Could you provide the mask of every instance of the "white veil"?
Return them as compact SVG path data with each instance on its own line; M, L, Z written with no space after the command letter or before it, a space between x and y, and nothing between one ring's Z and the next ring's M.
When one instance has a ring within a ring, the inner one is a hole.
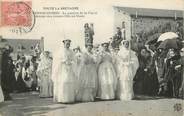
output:
M53 55L52 71L52 75L51 78L54 83L58 75L59 68L62 58L64 45L61 43L61 44L57 50L57 51L54 52Z

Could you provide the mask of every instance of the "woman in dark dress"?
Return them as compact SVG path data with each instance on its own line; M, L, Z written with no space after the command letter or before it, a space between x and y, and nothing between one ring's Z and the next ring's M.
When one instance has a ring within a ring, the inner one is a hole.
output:
M146 48L142 48L144 49L141 49L141 53L139 55L138 53L139 67L136 74L134 78L134 90L135 94L141 95L144 94L144 88L143 83L144 85L144 79L147 75L146 64Z
M12 51L9 45L8 44L5 48L5 49L2 55L2 73L1 77L2 76L1 80L1 84L3 92L5 99L6 100L11 100L10 94L12 91L12 80L13 80L11 75L12 75L13 72L10 65L12 60L10 56L10 54Z
M157 95L159 86L159 84L156 71L155 60L155 56L152 57L150 52L148 50L146 53L146 67L145 69L147 74L145 75L148 75L144 77L143 87L144 89L144 94L146 95L153 96Z
M9 71L7 75L8 75L8 78L9 76L11 80L10 85L10 92L14 92L15 90L16 79L15 76L15 64L14 66L13 61L10 57L8 60L8 64L7 69L8 67Z
M180 62L181 56L179 54L178 55L174 49L170 49L168 52L164 69L165 75L164 74L165 90L165 96L170 97L179 97L179 89L181 85L182 79L181 77L182 71L181 67L178 67L182 64Z
M30 62L31 66L31 72L32 70L31 75L33 80L32 85L32 87L31 87L33 91L36 91L38 88L37 89L38 85L38 81L36 72L38 65L37 60L35 56L33 56L31 60L31 64Z

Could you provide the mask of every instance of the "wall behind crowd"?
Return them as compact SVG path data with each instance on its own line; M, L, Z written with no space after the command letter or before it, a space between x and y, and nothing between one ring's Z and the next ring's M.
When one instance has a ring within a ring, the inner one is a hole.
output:
M145 41L148 39L149 39L154 35L159 33L163 33L168 31L177 32L177 23L178 21L181 25L182 27L183 23L182 19L176 20L172 18L168 18L154 17L139 17L137 18L133 18L133 23L134 25L132 27L133 34L137 34L142 37L139 38L142 38L144 42Z

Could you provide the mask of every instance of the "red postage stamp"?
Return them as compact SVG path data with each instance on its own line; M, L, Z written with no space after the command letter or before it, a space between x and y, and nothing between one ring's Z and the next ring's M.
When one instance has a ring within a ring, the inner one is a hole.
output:
M8 1L2 1L1 4L1 26L21 26L25 27L33 25L32 24L32 9L31 5L32 5L31 1L20 2Z

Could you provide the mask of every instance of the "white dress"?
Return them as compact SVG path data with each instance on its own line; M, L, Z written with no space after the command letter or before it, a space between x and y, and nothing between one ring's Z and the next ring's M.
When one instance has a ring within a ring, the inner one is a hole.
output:
M112 60L111 54L107 52L103 51L102 51L100 55L101 57L101 61L99 65L98 72L99 83L98 87L99 85L98 92L98 97L99 97L104 100L108 100L113 99L115 98L115 94L116 88L117 78L115 68L113 63Z
M75 54L74 57L74 66L73 64L74 68L74 72L77 77L79 74L79 72L81 68L81 61L82 53L79 52Z
M54 101L58 102L67 103L73 103L75 101L76 87L76 79L74 71L73 62L73 56L74 58L73 51L71 49L67 49L63 48L63 51L59 51L60 53L55 56L53 60L54 60L53 63L52 80L54 81Z
M3 92L0 84L0 103L4 101L4 97Z
M117 77L119 77L118 70L118 65L119 61L118 63L119 59L118 54L113 52L111 53L112 55L111 54L112 58L112 61L114 65Z
M96 98L97 84L97 73L96 66L93 56L89 53L87 52L82 55L81 64L81 66L78 77L77 80L78 78L78 88L79 86L77 93L77 98L76 96L77 101L83 101L85 102L94 101L95 96Z
M38 66L37 73L38 76L40 80L40 97L52 97L53 95L53 84L51 78L52 64L52 60L48 58L45 58L44 55L41 59L41 60Z
M119 59L120 61L118 54L113 52L111 53L112 55L112 59L114 60L112 60L115 68L117 79L116 89L115 94L116 98L120 98L118 97L119 95L117 94L121 93L118 91L120 90L119 87L120 89L119 84L120 86L119 81L120 83L119 79L120 75L119 70L118 64L119 66Z
M119 64L119 72L120 77L119 81L120 86L119 91L121 93L117 94L120 96L118 96L120 100L130 100L134 97L133 86L133 79L139 66L138 59L134 52L133 51L128 49L122 48L118 54L120 59Z

